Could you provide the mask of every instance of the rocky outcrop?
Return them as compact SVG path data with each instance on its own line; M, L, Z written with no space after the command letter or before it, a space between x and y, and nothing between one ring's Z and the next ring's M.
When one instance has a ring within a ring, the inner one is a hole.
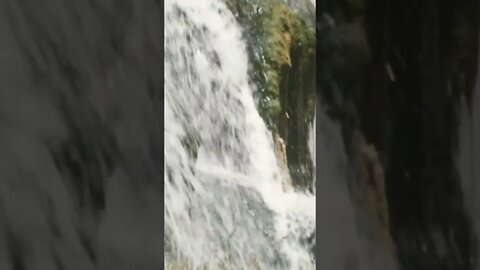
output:
M312 188L313 170L313 165L308 148L308 129L313 120L315 107L314 91L315 87L315 37L313 29L309 27L302 17L289 7L280 1L262 1L228 0L227 3L230 9L243 28L249 55L251 81L257 88L255 96L258 102L258 108L261 115L274 135L279 135L285 142L289 170L292 177L294 186L304 189Z

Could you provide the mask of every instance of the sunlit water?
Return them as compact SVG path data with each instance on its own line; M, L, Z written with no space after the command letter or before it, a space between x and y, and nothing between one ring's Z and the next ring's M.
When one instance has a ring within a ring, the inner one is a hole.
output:
M267 129L255 106L252 94L255 89L249 82L247 73L248 59L240 27L223 2L214 0L165 0L165 174L165 265L183 265L190 269L205 267L209 269L315 269L314 257L307 240L315 232L315 196L296 192L285 192L271 134Z

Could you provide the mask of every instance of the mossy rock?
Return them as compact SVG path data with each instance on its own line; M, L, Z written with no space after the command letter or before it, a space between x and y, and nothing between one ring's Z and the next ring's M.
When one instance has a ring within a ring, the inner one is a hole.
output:
M315 112L315 81L316 37L314 29L309 26L297 12L281 1L267 0L227 0L227 4L243 29L243 34L247 44L247 50L249 58L249 74L251 82L256 88L254 92L258 110L272 134L281 136L288 146L287 154L289 161L289 171L302 171L295 178L295 184L310 186L306 183L313 179L311 172L312 166L307 143L308 130L314 118ZM307 171L293 169L308 167Z
M273 121L273 122L277 122L278 120L278 116L281 112L281 107L280 103L278 99L273 99L269 101L265 104L267 117Z
M313 29L308 26L302 18L289 7L280 1L268 0L226 0L227 5L244 29L244 36L247 41L247 47L251 66L250 71L250 76L253 84L257 86L257 90L255 94L258 104L259 111L270 129L275 132L277 129L279 115L282 110L279 107L281 72L282 66L292 67L291 53L293 48L299 47L304 51L303 56L311 61L312 57L315 53L315 33ZM307 61L299 61L302 63Z
M265 21L264 27L267 32L267 37L266 41L268 50L267 49L268 56L275 69L285 65L291 66L290 51L292 40L292 36L291 29L292 31L294 17L283 4L274 4L269 10L267 15L271 18Z

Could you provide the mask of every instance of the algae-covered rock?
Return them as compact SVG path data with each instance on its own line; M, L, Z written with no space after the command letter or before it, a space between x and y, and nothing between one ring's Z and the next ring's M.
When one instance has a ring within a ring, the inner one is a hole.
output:
M227 0L226 3L244 30L244 37L247 43L250 67L249 73L252 85L256 87L255 95L259 112L273 134L280 135L285 142L289 168L291 172L299 172L294 178L295 184L308 187L313 178L313 166L307 144L308 138L308 129L314 118L315 108L315 60L316 56L315 41L315 32L295 10L280 1L269 0L265 1L255 0Z
M252 82L257 88L256 95L258 102L260 112L270 128L275 130L277 124L274 120L278 119L279 110L271 110L271 107L275 107L276 102L271 103L271 100L278 100L280 96L280 90L281 70L282 66L292 67L291 58L291 51L293 47L304 47L306 52L311 52L304 57L311 57L315 52L315 33L312 28L309 28L300 16L283 3L271 0L264 1L256 0L227 0L226 3L244 29L244 36L247 42L250 64L250 75ZM313 62L313 57L307 60Z
M306 23L309 27L315 27L316 21L316 11L315 2L311 0L282 0L283 4L284 3L298 14Z

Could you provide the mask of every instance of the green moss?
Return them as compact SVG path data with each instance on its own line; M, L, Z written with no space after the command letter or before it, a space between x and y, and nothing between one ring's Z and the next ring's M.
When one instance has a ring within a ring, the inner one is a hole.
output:
M292 68L292 58L291 53L294 48L302 48L303 52L301 56L307 58L311 62L312 57L315 53L315 32L305 24L302 18L287 6L279 1L267 0L227 0L227 4L230 9L244 29L244 35L248 45L249 58L251 64L250 75L253 84L257 86L256 97L258 104L259 111L269 127L273 131L277 131L279 116L282 110L280 99L280 83L282 79L281 73L282 67ZM301 64L309 61L300 61Z
M266 21L265 19L264 28L266 32L267 52L270 62L276 69L284 65L291 66L290 51L292 40L292 33L291 33L294 15L282 4L274 4L269 9L266 15L270 18Z
M281 105L279 100L277 99L274 99L270 100L265 103L265 107L266 113L268 116L272 121L273 122L278 122L278 117L281 112Z

